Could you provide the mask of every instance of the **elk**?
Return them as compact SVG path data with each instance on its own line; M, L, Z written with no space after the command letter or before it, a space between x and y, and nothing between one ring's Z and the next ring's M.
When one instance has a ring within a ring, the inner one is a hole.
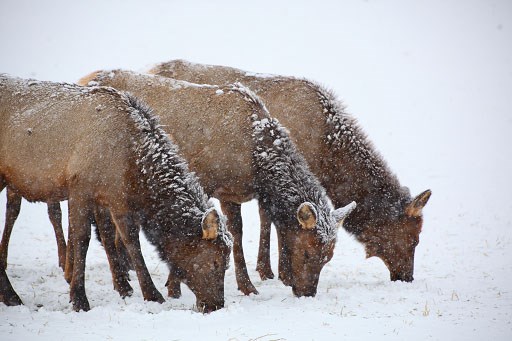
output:
M280 258L280 267L286 275L285 284L291 286L295 296L312 296L316 294L319 275L324 265L331 259L336 239L337 226L355 205L349 203L346 208L334 210L328 199L324 190L288 137L288 133L269 113L259 98L242 85L236 84L223 87L198 85L156 76L144 75L121 70L95 72L81 79L78 84L103 85L130 92L147 102L155 110L166 130L172 135L188 161L192 170L196 172L208 194L218 198L228 219L228 227L234 238L233 250L238 288L246 295L258 293L248 275L242 245L242 221L240 211L240 204L256 197L265 204L261 207L279 231L279 242L286 255ZM167 285L169 296L179 297L180 292L171 272Z
M240 82L255 92L264 102L274 117L290 130L291 138L323 185L335 206L345 205L352 199L359 204L342 226L364 246L368 257L376 256L383 260L390 273L390 280L413 281L415 249L418 243L423 221L422 211L431 196L431 191L427 190L412 198L409 189L400 185L399 180L376 150L356 121L332 92L311 81L299 78L253 73L225 66L197 64L181 60L174 60L155 65L148 73L201 84L223 84ZM261 210L261 233L257 269L262 279L273 278L269 257L270 223Z
M91 232L90 225L92 217L110 218L113 224L97 223L102 236L111 242L116 232L120 234L136 272L145 300L163 302L163 297L153 283L140 250L139 227L143 230L169 268L180 274L179 280L187 284L195 295L198 309L207 313L224 306L224 275L229 262L232 238L225 226L225 218L217 212L208 200L196 176L189 171L187 163L179 154L176 146L161 128L157 118L148 106L131 96L106 87L82 87L77 85L20 79L1 74L0 82L0 185L10 187L19 195L30 201L57 202L68 199L69 213L69 235L66 260L66 278L70 278L70 297L74 311L89 310L90 306L85 293L85 260ZM7 304L20 304L21 300L14 290L3 268L0 272L0 299ZM131 294L129 283L116 283L122 287L127 295Z

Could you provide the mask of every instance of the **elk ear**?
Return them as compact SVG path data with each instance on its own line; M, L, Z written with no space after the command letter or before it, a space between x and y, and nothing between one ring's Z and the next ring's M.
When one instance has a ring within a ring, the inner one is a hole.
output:
M212 240L217 238L220 219L218 213L215 209L216 208L212 208L207 210L204 215L202 221L202 238L208 240Z
M345 206L341 208L339 208L333 211L333 215L335 219L338 226L341 226L346 217L353 211L356 207L357 206L355 201L352 201L352 202Z
M297 211L297 218L302 228L307 229L312 229L316 225L317 219L317 213L315 208L312 204L308 202L303 202L299 207Z
M422 210L423 208L427 203L432 193L430 190L426 190L414 198L411 203L409 203L405 209L405 214L411 217L417 217L421 216Z

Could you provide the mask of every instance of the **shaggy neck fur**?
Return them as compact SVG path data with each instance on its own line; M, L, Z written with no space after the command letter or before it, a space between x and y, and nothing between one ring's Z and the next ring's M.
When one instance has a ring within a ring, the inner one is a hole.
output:
M309 169L305 160L297 151L293 143L290 139L288 131L280 125L277 120L268 116L263 118L253 115L253 135L255 146L253 158L255 177L255 183L260 202L265 208L271 219L278 226L295 227L300 228L295 214L300 205L305 202L313 204L317 214L317 224L315 229L323 242L327 242L336 237L336 224L332 215L332 207L327 198L325 191L319 182Z
M139 185L146 190L150 198L149 212L145 214L145 218L149 218L147 226L144 230L149 239L158 246L164 241L163 236L169 234L179 237L200 237L202 233L201 227L204 215L211 209L212 205L208 203L207 198L195 174L189 171L186 161L178 155L178 148L172 143L167 135L161 128L157 117L153 115L149 107L130 95L126 95L126 99L132 109L129 113L135 123L139 133L133 142L137 157L136 162L140 170ZM229 243L231 239L225 227L225 223L223 219L218 229L222 239Z
M358 205L355 211L345 220L344 227L350 232L357 235L363 231L363 227L357 223L357 215L366 216L362 220L372 219L377 220L392 215L398 216L403 211L403 207L410 201L409 189L401 187L397 178L389 169L385 162L359 127L355 118L345 112L345 108L342 103L338 101L333 93L316 84L309 82L311 86L316 90L325 114L327 128L325 141L328 147L328 159L332 160L339 178L334 182L339 183L349 182L340 194L347 200L355 200ZM333 200L337 199L336 194L332 192ZM345 181L338 181L344 177ZM346 165L347 161L351 165Z

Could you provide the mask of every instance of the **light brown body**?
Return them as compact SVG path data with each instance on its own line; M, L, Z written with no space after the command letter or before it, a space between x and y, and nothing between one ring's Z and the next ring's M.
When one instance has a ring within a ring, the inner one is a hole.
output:
M69 200L69 241L66 260L66 278L70 279L70 296L75 310L89 310L89 304L84 290L85 258L90 237L90 220L100 212L110 216L115 225L101 224L102 236L111 244L116 230L120 233L137 273L144 299L161 302L163 298L154 285L142 257L138 236L139 226L155 232L154 226L191 229L186 238L162 234L159 249L162 258L178 268L194 262L199 265L197 273L190 269L187 279L198 300L198 306L208 311L223 307L223 279L229 248L222 241L202 239L202 230L217 230L219 226L201 226L200 216L196 226L190 226L186 220L175 221L173 216L157 217L151 209L165 200L164 206L174 203L173 198L161 197L147 183L158 182L154 178L142 175L137 150L145 151L140 142L148 136L159 135L149 124L144 132L140 122L152 116L148 109L137 104L131 99L113 89L103 88L87 88L66 84L30 81L0 75L0 185L8 186L29 201L55 202ZM6 304L20 304L21 301L8 282L1 278L0 296ZM131 294L131 289L125 278L115 278L114 274L114 286L120 286L123 294ZM170 141L162 133L163 153L170 150ZM211 287L204 287L204 279L208 273ZM205 198L199 194L198 202L206 205ZM221 265L218 271L212 269L215 261ZM186 166L181 175L185 176Z
M195 64L180 59L160 64L151 69L149 73L201 84L223 84L239 82L252 89L263 101L273 116L289 129L293 140L306 159L311 169L318 177L336 207L345 205L351 200L355 200L359 207L345 220L344 227L365 245L368 257L377 256L381 258L389 269L391 280L413 281L414 251L419 239L422 223L422 209L431 195L430 189L411 199L408 189L401 187L397 178L390 170L352 118L344 112L342 105L332 104L336 101L333 95L321 87L309 81L296 78L249 73L238 69L222 66ZM262 278L273 277L268 257L270 232L270 222L262 216L262 225L258 269ZM329 122L329 117L338 113L348 128L333 129L336 123ZM335 148L333 144L337 138L339 142ZM335 140L334 133L341 133Z

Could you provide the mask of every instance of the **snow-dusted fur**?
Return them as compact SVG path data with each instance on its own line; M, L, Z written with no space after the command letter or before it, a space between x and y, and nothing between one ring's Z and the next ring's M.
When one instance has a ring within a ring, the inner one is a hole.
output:
M276 121L271 120L269 113L261 99L247 87L239 83L215 87L199 85L152 75L146 75L120 70L109 71L98 71L81 79L80 84L98 84L107 85L132 92L152 105L166 126L165 130L171 133L198 175L208 193L218 198L225 213L230 219L230 228L235 240L233 251L237 272L237 280L240 290L246 294L257 293L247 274L242 246L242 227L239 218L240 203L256 197L272 206L264 208L281 233L280 242L291 252L287 252L287 265L292 264L296 275L287 283L296 284L298 296L315 294L318 276L325 260L330 260L335 242L336 217L332 208L328 206L324 191L316 187L320 185L308 169L304 160ZM265 162L254 156L262 154L258 150L272 147L273 140L259 140L259 134L271 136L274 128L283 138L283 146L270 150L271 158ZM307 228L301 229L310 211L318 211L318 225L313 219ZM261 124L261 131L256 134L252 122L265 119L272 124L268 128ZM288 180L275 171L287 168L294 174ZM286 186L296 187L288 193L276 193ZM312 206L304 206L299 215L297 211L303 202L310 202ZM283 275L289 271L281 265ZM277 168L270 167L270 163L277 163ZM313 253L319 257L305 257ZM299 263L312 268L307 270ZM288 194L293 198L287 199Z
M154 66L149 72L154 74L204 84L223 84L238 81L250 87L266 104L272 114L276 118L291 131L291 137L308 162L313 173L317 175L335 206L342 206L353 200L357 202L357 207L344 222L343 227L365 245L368 257L379 256L390 269L391 280L413 280L414 251L422 226L422 211L430 197L431 191L427 190L412 198L407 187L401 186L397 178L360 128L355 119L347 113L343 105L331 91L316 83L302 78L254 73L226 66L197 64L181 60L172 60ZM270 264L262 255L268 254L269 250L265 246L260 249L258 264L264 264L259 268L270 269ZM267 223L262 229L261 245L268 245L270 227ZM270 272L265 269L265 276Z
M378 205L372 205L366 208L377 215L398 217L405 207L411 200L409 189L401 186L396 176L389 168L387 164L359 126L357 120L347 112L345 107L332 91L312 81L305 80L317 93L325 114L326 126L326 142L330 158L335 160L342 155L349 155L351 160L359 171L356 181L368 182L365 188L370 194L381 198ZM349 216L345 222L344 226L347 231L353 234L358 235L364 231L363 225L353 225ZM360 202L359 208L365 207L365 202ZM347 176L340 173L340 177ZM367 201L366 206L371 203Z
M301 228L296 221L296 216L290 216L289 207L299 207L302 203L307 202L311 203L317 216L316 230L322 241L326 243L336 237L336 223L331 213L333 208L327 198L325 191L315 176L311 173L305 160L295 147L289 137L288 131L280 125L276 118L260 118L253 116L253 123L255 147L254 153L255 181L260 203L268 209L272 221L279 225Z
M187 230L182 227L192 227L200 229L205 215L211 210L213 206L204 192L195 173L189 171L187 163L179 154L178 148L170 139L160 126L158 118L146 104L128 93L126 98L132 108L137 108L130 113L141 133L138 137L138 141L134 141L134 148L138 157L136 161L141 173L139 179L141 186L148 188L153 202L157 203L151 208L156 223L166 220L168 223L157 228L142 228L152 242L158 244L163 241L161 234L169 233L176 236L199 235L200 230ZM222 218L219 230L222 239L231 247L232 238L225 226L225 218ZM168 230L162 230L162 226L168 226Z
M26 80L0 75L0 186L12 186L21 196L33 201L56 202L69 199L70 241L66 258L65 277L70 283L70 295L75 311L91 309L85 294L85 263L91 220L98 218L98 211L107 212L97 225L103 235L116 289L122 296L131 295L131 289L112 256L114 232L119 231L129 253L138 277L144 299L161 302L165 301L152 282L140 250L138 234L140 226L170 267L181 270L178 279L188 284L196 296L198 308L211 311L224 306L224 276L232 242L231 236L226 230L226 222L209 203L195 175L189 172L185 160L178 155L178 151L147 106L130 95L107 87L82 87L77 85ZM6 284L0 287L0 299L4 294L17 298L14 290ZM13 303L20 305L21 301L13 299ZM110 216L115 224L107 222Z
M362 167L367 170L368 174L377 179L390 179L389 170L379 153L375 149L364 133L360 128L356 120L353 116L346 112L346 108L342 102L338 99L332 90L327 89L319 84L309 81L303 80L311 84L312 88L316 90L324 110L323 110L328 128L326 132L326 141L333 153L339 152L342 148L349 151L353 156L353 161L357 163L362 163L366 166ZM397 182L393 176L393 182Z
M304 202L312 203L317 217L317 223L316 230L322 242L326 243L336 237L336 222L332 214L333 208L327 197L325 190L316 177L310 170L304 158L296 148L290 138L287 129L281 125L277 119L271 117L262 100L251 90L239 82L232 84L233 89L243 94L247 100L254 102L262 108L266 116L262 117L255 114L251 116L254 142L253 159L255 188L258 194L258 200L267 208L273 222L280 226L294 227L300 228L295 215L290 215L289 208L298 208Z

